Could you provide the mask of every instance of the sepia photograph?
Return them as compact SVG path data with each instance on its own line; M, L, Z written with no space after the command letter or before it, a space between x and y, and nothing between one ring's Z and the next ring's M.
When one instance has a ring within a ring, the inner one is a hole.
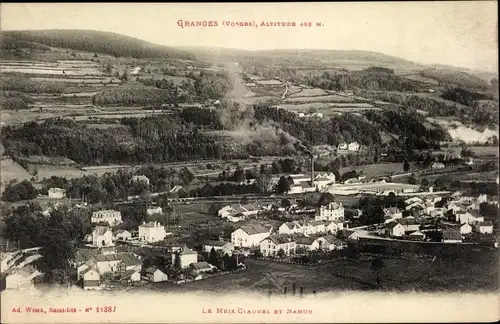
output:
M0 292L1 323L230 323L493 322L500 320L500 284L498 10L497 1L438 1L424 2L197 3L0 3Z

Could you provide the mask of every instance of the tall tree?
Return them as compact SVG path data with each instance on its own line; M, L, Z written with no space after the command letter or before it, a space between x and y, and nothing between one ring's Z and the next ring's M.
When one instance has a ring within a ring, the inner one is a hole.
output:
M290 191L290 185L286 177L285 176L281 176L278 182L278 192L281 194L286 193Z

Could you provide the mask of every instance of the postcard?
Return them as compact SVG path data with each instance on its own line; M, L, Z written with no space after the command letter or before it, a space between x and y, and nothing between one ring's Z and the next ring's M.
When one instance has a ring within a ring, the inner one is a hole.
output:
M0 109L0 172L1 322L6 323L363 323L499 321L500 315L500 275L498 38L497 1L436 1L430 2L213 3L1 3Z

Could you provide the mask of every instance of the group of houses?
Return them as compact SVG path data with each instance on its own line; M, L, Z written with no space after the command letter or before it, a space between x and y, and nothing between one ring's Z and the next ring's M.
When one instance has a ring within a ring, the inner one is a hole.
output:
M95 290L102 289L105 284L106 279L112 278L128 284L136 282L162 282L170 280L168 272L157 266L143 267L143 263L141 257L132 252L119 252L113 247L104 247L99 249L98 253L84 258L74 263L76 270L78 280L84 289L89 290ZM182 272L181 277L184 279L186 275L195 280L201 279L206 273L217 269L217 267L205 261L199 262L197 252L185 246L181 247L173 247L171 255L171 265L179 268ZM221 254L230 253L234 252L234 246L231 242L215 241L208 241L204 246L204 251L210 251L212 248Z
M92 243L93 246L99 248L109 246L113 246L115 241L128 241L132 240L132 234L129 230L119 229L113 231L113 227L123 223L121 212L114 210L101 210L92 212L91 222L94 226L92 233L87 236L87 241ZM154 221L144 223L138 227L138 240L143 243L152 243L164 240L164 239L168 234L165 229L165 227L158 222ZM153 206L147 209L147 213L149 216L162 213L162 208Z
M278 251L282 250L284 255L296 254L297 251L330 250L341 248L346 244L334 236L340 231L350 239L356 239L353 231L349 231L344 228L344 209L342 205L336 202L332 202L327 205L320 207L319 211L314 220L296 220L282 223L276 230L271 226L265 226L261 224L249 225L245 225L241 226L231 233L231 242L235 247L242 248L259 248L262 254L265 256L277 255Z
M395 238L403 238L418 240L425 240L426 236L421 224L426 220L433 219L441 219L447 222L446 227L442 229L442 241L446 243L457 243L461 242L465 236L474 232L484 235L493 233L493 223L490 221L485 221L484 217L479 214L479 207L481 203L488 202L488 198L485 194L478 197L471 197L463 196L458 192L452 194L449 200L443 200L441 196L424 198L414 197L405 200L406 206L404 210L394 207L384 209L385 225L385 235Z
M272 234L259 243L259 249L263 256L267 257L282 256L287 256L312 251L331 251L345 248L347 245L345 242L330 234L316 237L310 237L302 235L292 234Z

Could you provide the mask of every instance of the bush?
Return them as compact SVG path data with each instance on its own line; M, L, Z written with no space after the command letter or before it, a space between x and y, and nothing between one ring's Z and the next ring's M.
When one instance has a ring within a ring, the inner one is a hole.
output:
M19 183L11 183L7 185L1 199L8 201L13 202L25 200L33 199L37 197L37 191L33 185L29 181L25 180Z

